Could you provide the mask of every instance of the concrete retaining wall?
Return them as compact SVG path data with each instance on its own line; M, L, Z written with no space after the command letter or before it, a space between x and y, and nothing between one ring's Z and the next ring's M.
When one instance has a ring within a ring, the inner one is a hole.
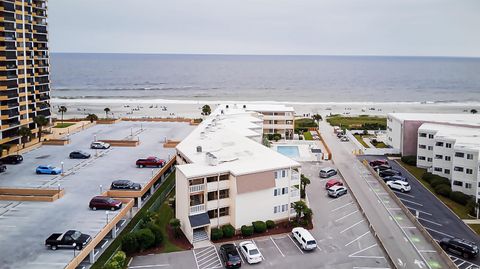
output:
M43 145L52 145L63 146L69 144L70 141L67 139L48 139L50 140L43 141Z
M135 147L139 145L141 141L137 140L98 140L98 141L107 143L111 145L111 146L128 147Z
M320 140L327 152L327 154L322 154L324 155L324 159L327 160L331 160L332 158L332 154L330 148L329 148L327 143L325 141L322 135L318 130L319 129L315 130L317 133L320 139Z
M29 201L48 202L52 202L63 197L65 193L63 189L44 189L14 188L0 188L0 200L15 201Z

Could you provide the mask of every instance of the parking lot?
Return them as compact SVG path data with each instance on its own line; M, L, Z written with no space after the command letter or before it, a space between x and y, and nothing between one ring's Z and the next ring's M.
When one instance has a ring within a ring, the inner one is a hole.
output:
M311 179L311 183L307 188L307 193L310 205L314 213L314 229L310 231L317 241L318 248L312 251L303 251L290 234L284 234L260 237L251 239L258 247L263 257L263 261L259 264L251 265L245 263L245 257L241 256L243 262L242 267L263 268L357 268L389 268L385 255L378 245L376 240L370 231L367 223L349 193L336 199L328 197L325 188L326 179L319 179L318 172L321 167L332 166L330 162L310 162L302 164L302 173ZM223 267L219 253L220 243L209 247L169 254L148 255L134 258L129 268L192 268L202 269ZM238 245L241 241L230 242ZM340 178L340 176L335 176L331 178Z
M117 212L91 211L88 207L89 200L109 188L111 181L119 179L128 179L144 185L159 168L136 168L135 163L136 159L153 155L165 159L175 156L175 149L163 148L164 139L182 140L193 128L185 123L122 122L112 125L97 125L70 136L70 144L63 146L43 146L24 154L24 162L18 165L9 165L6 173L0 174L0 187L48 187L65 189L65 196L54 202L20 202L0 201L0 263L2 268L63 268L75 256L72 249L52 251L44 246L45 239L52 233L75 229L94 237ZM120 139L131 138L133 133L133 139L140 139L140 145L136 147L113 147L109 149L96 151L89 148L91 142L95 139ZM64 175L36 175L35 168L39 165L50 165L61 167L63 161ZM89 160L72 160L67 157L72 150L83 150L93 155ZM117 226L123 226L126 220L122 220ZM101 245L107 245L105 240Z
M395 161L390 160L389 164L394 169L401 172L408 180L412 190L408 193L394 192L402 202L414 215L418 214L418 220L426 229L434 239L439 240L443 238L450 238L454 237L466 239L475 242L480 246L480 237L477 235L451 211L428 190L412 175L405 169ZM448 253L459 268L480 268L480 257L470 260L466 260L459 256ZM359 158L368 160L379 159L379 156L359 156Z

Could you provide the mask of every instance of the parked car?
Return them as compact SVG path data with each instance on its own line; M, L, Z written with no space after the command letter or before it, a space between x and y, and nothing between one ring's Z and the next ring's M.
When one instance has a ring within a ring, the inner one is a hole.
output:
M403 192L408 192L412 189L411 188L408 182L405 182L400 180L397 180L393 181L387 181L387 187L388 185L391 189Z
M299 244L302 249L305 250L313 250L317 248L316 240L314 238L305 228L301 227L296 227L292 229L292 234L293 236Z
M62 173L62 170L59 168L49 165L41 165L36 168L36 174L52 174L54 175Z
M399 180L401 181L408 182L408 179L405 177L397 175L393 175L395 176L387 176L383 178L384 182Z
M77 150L79 151L74 151L69 154L69 158L74 159L87 159L91 157L91 155L90 154L83 151L81 151Z
M462 255L465 258L473 258L477 256L478 256L479 251L478 246L474 243L463 239L455 238L443 238L439 243L442 248L446 251L448 251L454 253L458 255Z
M335 135L337 135L337 138L341 138L345 135L344 134L343 132L339 132Z
M94 196L90 201L89 205L90 209L94 210L101 209L112 210L112 211L120 209L122 206L122 201L116 200L110 197L102 196Z
M327 168L322 168L319 173L319 176L322 178L326 178L336 175L337 173L336 169L329 167L325 167Z
M23 157L20 155L11 155L4 157L0 159L0 162L4 164L18 164L22 162L23 161Z
M136 166L141 168L144 167L151 166L158 167L162 167L165 165L166 161L163 159L158 158L154 156L149 157L144 159L138 159L136 162Z
M45 244L46 246L52 248L50 249L55 250L60 247L67 248L75 248L78 250L80 250L88 244L91 240L91 236L86 234L82 234L81 232L74 230L70 230L64 233L55 233L51 235L46 239Z
M129 180L116 180L111 183L111 189L113 190L117 189L118 190L139 190L141 189L141 185L139 183L135 183Z
M388 176L401 175L401 172L391 169L387 169L389 170L384 170L379 172L379 176L383 178L384 177Z
M325 187L327 189L333 186L343 186L343 183L338 179L331 179L326 182Z
M104 142L98 141L96 141L91 143L90 148L95 149L106 149L110 148L110 144Z
M0 164L0 173L5 172L7 169L6 165L2 164Z
M371 167L376 171L380 171L378 170L382 171L392 169L392 167L387 164L383 164L375 166Z
M239 244L240 250L244 257L247 262L247 263L252 264L258 263L262 261L262 255L256 245L251 241L244 241L240 243Z
M347 188L344 186L340 186L336 185L327 189L327 192L330 197L332 197L336 198L341 196L347 193Z
M241 266L241 259L239 254L234 244L224 244L220 246L220 254L221 258L225 265L225 268L240 268Z
M348 142L349 141L348 137L344 136L340 138L340 141L343 142Z
M377 160L373 160L369 162L369 165L373 167L381 165L388 165L388 161L384 159L375 159Z

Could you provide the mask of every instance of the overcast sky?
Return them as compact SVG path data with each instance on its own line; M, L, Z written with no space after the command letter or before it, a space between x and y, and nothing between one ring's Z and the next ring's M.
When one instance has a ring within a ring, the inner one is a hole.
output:
M469 56L480 57L480 0L201 0L49 0L49 33L51 52L163 53L250 54L267 54L364 55L439 56Z

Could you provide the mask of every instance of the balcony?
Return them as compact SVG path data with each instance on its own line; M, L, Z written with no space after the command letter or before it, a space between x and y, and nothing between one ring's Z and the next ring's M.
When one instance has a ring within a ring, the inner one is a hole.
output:
M201 192L205 190L205 185L203 184L199 184L197 185L193 185L189 186L190 193L199 192Z
M198 214L206 212L205 208L205 204L200 204L198 205L190 206L190 211L189 209L190 215L192 215Z
M290 192L290 196L293 197L300 197L300 190L296 188L291 188Z
M225 189L229 188L229 180L220 180L222 181L214 182L208 182L207 185L207 190L209 191L213 191L221 189Z

